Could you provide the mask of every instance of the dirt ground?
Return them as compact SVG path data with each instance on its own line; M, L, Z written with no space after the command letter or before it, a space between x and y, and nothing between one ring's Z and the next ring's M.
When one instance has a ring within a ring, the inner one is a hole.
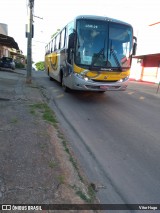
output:
M95 192L80 168L72 150L68 145L53 112L51 112L44 97L37 86L33 82L29 85L25 83L25 71L17 71L13 72L0 70L0 143L1 147L0 152L0 204L32 204L36 205L41 204L73 204L96 203ZM45 210L35 212L84 212L95 212L97 211L81 210ZM13 212L11 211L3 211L6 212ZM15 212L20 212L22 211L12 211ZM24 210L23 212L29 212Z

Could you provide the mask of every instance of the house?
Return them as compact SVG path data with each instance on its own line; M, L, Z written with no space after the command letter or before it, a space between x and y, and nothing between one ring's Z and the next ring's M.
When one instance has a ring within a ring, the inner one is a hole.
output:
M10 48L14 48L15 50L19 50L18 44L15 41L13 37L8 36L8 26L6 24L0 23L0 57L5 56L9 57L10 55L9 47Z
M130 78L139 81L145 81L155 83L159 83L160 81L160 38L159 40L160 32L160 22L156 22L145 27L139 31L137 44L137 50L136 57L135 55L132 62L131 73Z
M20 50L18 45L15 41L13 37L8 36L8 25L6 24L0 23L0 58L4 56L8 57L12 57L17 63L18 64L23 64L25 67L25 58L22 51Z

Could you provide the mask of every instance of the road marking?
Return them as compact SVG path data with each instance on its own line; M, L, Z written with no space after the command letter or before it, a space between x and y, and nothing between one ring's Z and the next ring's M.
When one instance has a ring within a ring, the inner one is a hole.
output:
M142 96L138 98L141 100L144 100L146 98Z
M135 93L136 92L128 92L129 95L131 95Z
M64 96L64 94L59 94L61 95L57 95L56 98L63 98Z

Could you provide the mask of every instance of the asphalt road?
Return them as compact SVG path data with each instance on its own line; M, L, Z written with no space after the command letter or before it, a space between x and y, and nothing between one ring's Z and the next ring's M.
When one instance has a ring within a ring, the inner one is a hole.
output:
M124 92L107 92L103 94L90 92L79 92L65 93L58 83L50 81L48 77L44 74L40 74L35 72L37 83L43 87L43 92L50 100L50 105L56 112L65 133L79 160L82 167L91 181L95 184L98 190L97 195L102 203L109 204L124 204L128 203L133 204L155 204L160 202L160 126L160 99L154 95L150 95L138 91L138 88L134 89L133 85Z

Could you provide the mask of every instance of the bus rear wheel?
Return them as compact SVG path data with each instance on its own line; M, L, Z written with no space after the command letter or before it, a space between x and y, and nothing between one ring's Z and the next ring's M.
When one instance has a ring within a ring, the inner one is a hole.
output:
M51 81L55 80L50 76L49 72L49 68L48 70L48 74L50 81Z

